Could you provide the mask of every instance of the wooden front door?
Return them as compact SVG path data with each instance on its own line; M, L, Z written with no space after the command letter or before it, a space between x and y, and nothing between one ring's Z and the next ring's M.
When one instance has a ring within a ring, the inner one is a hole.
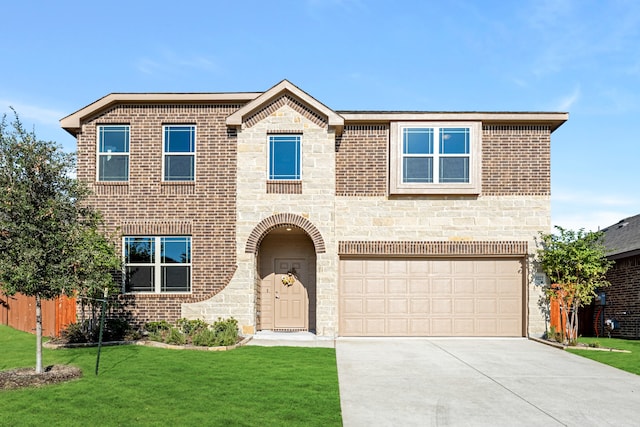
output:
M275 288L274 297L274 330L303 331L308 330L308 321L309 301L307 289L305 287L305 283L307 276L306 265L306 261L301 259L275 259L274 290ZM287 279L283 282L283 278Z

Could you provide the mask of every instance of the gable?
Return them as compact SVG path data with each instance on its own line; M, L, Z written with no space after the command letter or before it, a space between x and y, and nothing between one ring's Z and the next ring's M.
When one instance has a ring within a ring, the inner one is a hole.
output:
M291 83L286 80L284 80L268 90L238 110L227 118L226 123L229 126L245 126L250 127L279 109L286 105L313 122L322 127L335 127L338 134L341 133L344 123L344 119L339 115Z

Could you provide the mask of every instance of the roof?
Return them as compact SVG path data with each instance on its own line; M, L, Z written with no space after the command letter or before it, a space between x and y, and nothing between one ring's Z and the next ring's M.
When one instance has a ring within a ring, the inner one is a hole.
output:
M607 249L607 255L611 258L620 258L640 254L640 214L626 218L617 223L603 229L604 235L604 244Z
M568 113L564 112L438 112L416 111L334 111L285 79L264 92L202 93L112 93L103 97L60 120L61 127L75 136L80 129L82 122L118 104L140 104L183 103L181 104L235 102L243 105L240 109L227 118L227 126L239 126L244 118L270 103L277 97L285 93L291 94L307 105L327 118L327 123L339 130L345 122L374 123L397 121L423 120L428 121L481 121L485 123L497 123L541 124L550 126L552 132L568 120Z

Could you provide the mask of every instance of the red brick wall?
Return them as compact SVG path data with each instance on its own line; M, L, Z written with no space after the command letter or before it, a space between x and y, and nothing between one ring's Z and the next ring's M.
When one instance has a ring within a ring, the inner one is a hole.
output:
M545 125L484 125L482 137L482 195L550 195L550 127ZM340 196L387 196L389 125L378 125L346 125L342 136L336 140L336 194Z
M534 125L484 125L482 139L482 195L550 195L550 126Z
M89 184L95 194L88 201L102 212L110 232L121 236L125 234L161 235L166 234L190 234L192 238L192 294L124 295L120 297L126 315L138 324L151 320L175 320L180 317L181 303L199 301L211 297L225 287L235 271L236 259L235 229L236 213L236 134L225 126L225 118L238 109L239 105L129 105L117 106L84 122L78 138L78 177ZM196 180L192 183L162 183L162 124L196 124ZM96 126L102 124L130 124L130 137L129 182L124 184L96 183ZM123 242L118 238L119 247Z
M389 126L385 124L379 125L349 125L345 126L343 134L336 139L336 196L383 196L387 194L388 165L387 154L389 139Z
M606 305L604 309L604 319L613 318L618 320L620 328L611 332L611 336L623 338L640 338L640 255L619 259L609 271L606 276L612 286L602 289L606 294Z

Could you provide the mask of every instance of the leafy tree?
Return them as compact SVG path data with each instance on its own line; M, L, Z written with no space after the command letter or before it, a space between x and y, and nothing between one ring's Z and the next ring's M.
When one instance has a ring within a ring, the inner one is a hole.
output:
M36 298L36 373L42 373L42 329L41 300L55 298L63 294L72 295L74 291L92 289L96 286L104 286L109 280L108 269L118 265L115 249L98 233L99 217L97 213L82 203L88 193L86 187L73 177L76 156L64 152L55 143L38 140L34 132L26 131L14 110L15 118L9 125L5 115L0 123L0 287L9 295L19 292Z
M612 264L606 257L606 250L602 242L602 232L586 232L582 229L576 232L556 226L558 234L547 234L541 233L541 247L538 251L540 265L551 281L550 286L546 288L547 297L558 299L561 310L561 319L566 318L567 326L562 328L562 333L566 333L566 340L573 345L578 338L578 309L586 304L590 304L597 288L608 286L605 275Z

